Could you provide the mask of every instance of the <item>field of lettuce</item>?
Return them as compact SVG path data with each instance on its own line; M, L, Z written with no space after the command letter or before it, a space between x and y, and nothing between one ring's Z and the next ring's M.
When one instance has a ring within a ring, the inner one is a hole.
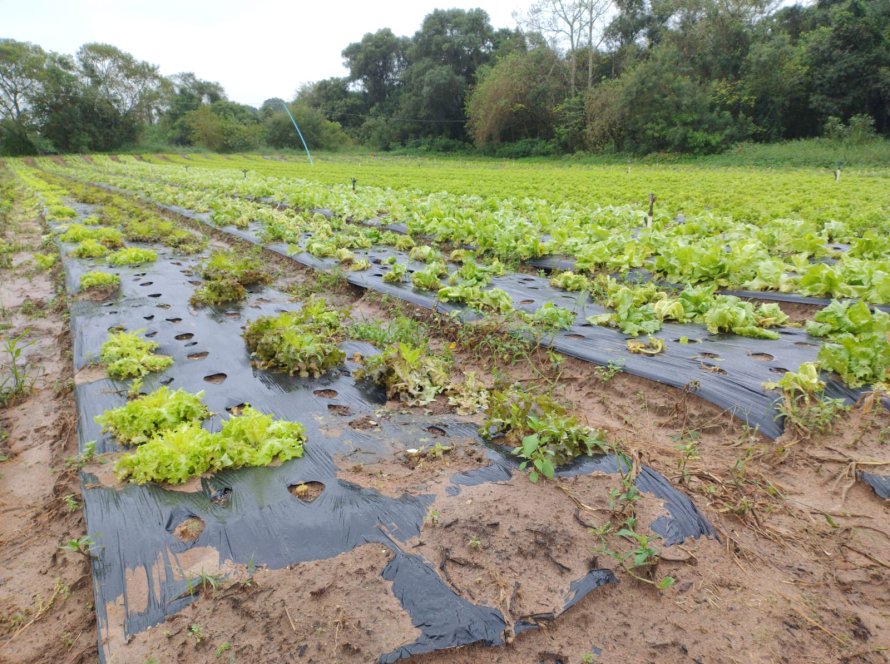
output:
M36 509L24 541L52 552L41 592L0 584L0 657L15 661L179 661L184 648L197 658L263 662L310 652L315 661L519 662L672 661L887 661L886 546L890 531L890 170L767 169L638 164L612 166L336 156L310 165L294 159L253 155L70 156L6 161L0 168L1 361L0 488L30 506L42 503L29 481L28 402L52 391L51 421L70 409L75 450L48 479L78 484L51 529L36 526L45 510ZM34 320L55 321L71 350L51 390L37 349L50 338ZM1 532L0 577L26 577L19 533ZM90 592L97 627L64 606ZM36 643L69 634L42 655L22 644L27 629ZM52 298L28 294L36 279L55 284Z

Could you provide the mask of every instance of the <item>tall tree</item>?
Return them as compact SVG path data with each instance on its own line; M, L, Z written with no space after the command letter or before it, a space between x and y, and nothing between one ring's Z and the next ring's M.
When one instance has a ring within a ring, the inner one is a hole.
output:
M366 33L360 42L352 43L343 50L342 55L350 72L350 79L361 83L371 106L382 103L395 93L407 63L406 53L410 44L406 38L396 37L390 29L386 28L373 33Z
M30 135L34 128L31 107L41 88L47 57L46 53L38 46L9 39L1 39L0 44L0 124L0 139L4 152L20 154L34 151Z
M138 60L131 55L109 44L91 43L81 47L77 54L77 59L81 72L88 84L96 89L97 93L109 101L120 114L134 114L140 123L153 124L158 118L166 81L159 74L157 66Z

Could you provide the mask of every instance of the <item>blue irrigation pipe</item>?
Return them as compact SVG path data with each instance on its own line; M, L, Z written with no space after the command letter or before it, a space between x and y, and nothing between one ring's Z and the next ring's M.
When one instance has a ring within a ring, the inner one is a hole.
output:
M283 107L294 126L305 150L309 161L310 165L314 166L314 163L311 154L304 138L300 130L298 125L285 102L282 102Z

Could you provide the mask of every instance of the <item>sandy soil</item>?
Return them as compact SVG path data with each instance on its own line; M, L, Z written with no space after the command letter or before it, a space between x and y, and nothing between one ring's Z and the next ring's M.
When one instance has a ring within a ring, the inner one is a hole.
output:
M61 550L59 545L82 536L84 529L77 471L66 461L77 454L70 346L64 299L54 299L61 276L58 272L35 272L28 251L15 255L13 269L1 273L0 340L24 335L29 376L34 380L27 393L0 410L0 453L6 457L0 466L0 662L95 662L97 655L91 582L86 557ZM28 250L38 251L43 229L37 219L13 220L14 227L7 230ZM7 364L10 357L2 351L0 362Z

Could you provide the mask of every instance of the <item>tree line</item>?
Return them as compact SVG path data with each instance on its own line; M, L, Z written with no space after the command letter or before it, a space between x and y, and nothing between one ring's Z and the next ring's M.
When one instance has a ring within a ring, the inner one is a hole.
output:
M886 0L818 0L813 4L776 7L775 0L539 0L517 19L517 29L495 29L483 9L434 10L412 37L398 36L385 27L342 50L348 74L303 86L289 105L311 146L330 149L356 142L377 149L477 150L508 156L577 152L718 152L740 141L766 142L820 136L857 140L890 133L890 2ZM245 150L263 146L296 148L300 145L280 100L270 99L258 109L228 101L221 85L201 80L189 73L166 78L155 67L109 45L87 44L72 58L13 40L0 40L0 150L9 155L51 151L103 151L138 143L196 145L219 151Z

